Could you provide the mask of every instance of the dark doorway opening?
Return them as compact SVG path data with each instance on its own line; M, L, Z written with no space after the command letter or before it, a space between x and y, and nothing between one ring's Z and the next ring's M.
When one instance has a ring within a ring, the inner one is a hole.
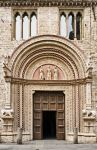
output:
M56 111L43 111L43 138L46 139L55 139L56 137Z

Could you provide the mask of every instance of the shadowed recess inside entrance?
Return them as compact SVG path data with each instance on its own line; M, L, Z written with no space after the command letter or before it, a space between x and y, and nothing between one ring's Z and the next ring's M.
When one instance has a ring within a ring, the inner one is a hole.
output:
M43 138L46 139L55 139L56 137L56 111L43 111Z

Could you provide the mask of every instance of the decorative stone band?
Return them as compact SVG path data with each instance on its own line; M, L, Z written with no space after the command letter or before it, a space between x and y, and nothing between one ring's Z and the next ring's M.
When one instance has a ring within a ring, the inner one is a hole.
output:
M42 6L40 7L47 6L84 6L84 7L86 6L97 5L97 0L72 0L74 1L68 0L52 0L54 1L50 0L36 0L38 1L34 0L0 0L0 6L3 7L18 6L32 6L37 7Z
M38 80L38 83L37 80L31 80L20 78L16 78L8 77L9 76L5 77L5 81L7 82L14 83L20 84L18 83L28 85L33 84L38 85L36 84L41 85L39 84L46 85L44 84L53 85L51 84L56 85L58 85L56 84L61 85L70 85L83 84L92 83L92 77L91 79L89 78L78 79L70 80Z

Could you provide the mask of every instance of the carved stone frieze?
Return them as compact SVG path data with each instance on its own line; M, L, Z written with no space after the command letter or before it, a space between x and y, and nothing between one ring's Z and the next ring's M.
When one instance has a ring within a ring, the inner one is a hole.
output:
M36 0L38 1L34 0L26 0L28 1L24 0L3 0L5 1L1 0L0 1L0 6L2 7L3 6L7 7L12 6L21 6L19 5L24 6L35 6L33 7L38 6L36 7L41 6L41 7L46 6L89 6L93 4L97 5L97 1L95 0L82 0L84 1L80 0L71 0L73 1L69 0L52 0L54 1L50 0Z

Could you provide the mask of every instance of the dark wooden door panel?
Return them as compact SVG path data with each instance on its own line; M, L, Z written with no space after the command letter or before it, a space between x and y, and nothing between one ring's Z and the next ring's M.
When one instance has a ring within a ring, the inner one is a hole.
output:
M56 111L56 138L60 140L63 140L65 136L65 111L64 94L61 92L36 92L34 96L34 110L33 108L34 112L34 139L42 139L43 137L43 126L42 121L43 117L42 112L45 111Z

